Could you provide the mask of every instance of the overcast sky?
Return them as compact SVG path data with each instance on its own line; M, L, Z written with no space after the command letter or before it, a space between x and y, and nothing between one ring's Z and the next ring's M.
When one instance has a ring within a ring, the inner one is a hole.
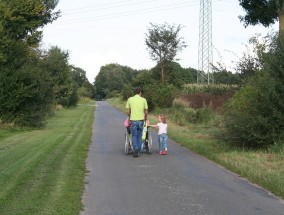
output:
M194 0L86 0L60 0L56 10L61 10L62 16L54 22L44 27L43 47L57 46L64 50L68 50L70 54L69 63L86 71L87 77L92 84L101 67L110 63L116 63L130 67L134 69L149 69L156 65L150 58L145 46L145 34L150 26L149 23L160 24L166 23L183 26L179 36L184 37L188 47L177 55L178 61L183 68L193 68L198 69L199 14L200 8L200 0ZM212 0L212 22L213 62L222 62L230 67L232 61L236 61L243 51L248 43L248 39L257 33L264 35L268 32L278 29L278 23L268 29L261 26L250 26L245 28L238 18L239 15L244 15L244 11L239 5L238 0Z

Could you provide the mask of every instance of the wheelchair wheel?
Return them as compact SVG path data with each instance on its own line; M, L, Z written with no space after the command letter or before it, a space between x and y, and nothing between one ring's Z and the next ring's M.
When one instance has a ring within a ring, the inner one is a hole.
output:
M148 132L148 146L147 153L150 154L152 153L152 137L150 132Z
M128 155L129 154L130 146L130 142L128 134L125 134L125 155Z

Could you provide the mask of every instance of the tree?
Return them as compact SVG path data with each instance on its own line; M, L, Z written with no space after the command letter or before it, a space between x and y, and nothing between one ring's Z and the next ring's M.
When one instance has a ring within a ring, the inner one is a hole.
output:
M156 61L159 65L161 70L161 80L163 84L165 81L165 71L168 64L172 62L175 58L178 52L185 48L186 46L185 42L182 37L178 37L181 29L181 25L170 25L166 23L159 25L150 23L150 28L148 28L148 34L146 34L145 42L149 53L152 60Z
M28 59L26 63L12 73L11 72L7 72L5 68L0 68L0 111L1 121L4 123L13 123L20 126L39 127L44 125L46 116L52 112L54 99L52 84L49 74L45 69L40 58Z
M79 87L82 87L85 82L89 80L87 78L86 75L86 71L85 71L82 69L77 67L71 66L71 71L72 79L77 83Z
M275 35L271 40L266 49L260 49L259 58L263 65L256 73L255 75L249 78L245 86L230 99L226 106L224 125L225 135L222 135L227 138L227 140L245 145L256 146L265 146L271 144L283 143L284 137L284 96L284 60L284 39L283 35Z
M193 79L193 73L191 69L186 69L182 68L180 64L174 61L172 62L170 62L167 66L167 74L165 74L165 82L169 84L171 84L179 88L183 86L182 85L190 83L192 83L197 79ZM157 66L151 69L152 75L152 77L156 80L161 80L161 74L159 66L157 64Z
M1 0L0 3L0 113L1 121L5 123L13 123L22 126L39 126L43 125L45 116L51 111L53 103L53 92L52 85L49 74L43 65L42 54L38 48L41 40L42 34L41 28L47 24L51 23L59 17L60 12L53 12L59 0L30 0L26 1L12 0Z
M27 54L33 49L30 49L38 46L40 41L42 37L42 32L38 29L49 23L51 23L59 17L60 12L53 12L59 0L31 0L27 1L9 0L0 0L0 63L11 62L19 64L22 63L22 58L27 56ZM15 58L19 58L16 61ZM22 57L21 59L18 57Z
M116 64L107 64L109 65L102 66L99 73L96 77L94 85L96 90L96 98L99 99L105 98L107 97L111 97L116 94L122 91L124 84L126 84L130 82L132 80L128 79L133 76L129 73L135 72L128 67L126 67Z
M62 50L56 46L49 49L47 54L44 59L45 67L48 72L49 72L53 86L56 103L61 105L65 107L76 106L78 99L77 90L78 86L76 82L72 78L72 74L70 65L68 63L69 55L68 51Z
M266 27L270 26L270 25L275 23L275 21L279 20L279 31L282 32L284 31L284 1L282 0L239 0L240 4L243 8L245 10L246 14L245 16L239 16L240 20L243 22L246 27L249 25L254 25L261 24Z

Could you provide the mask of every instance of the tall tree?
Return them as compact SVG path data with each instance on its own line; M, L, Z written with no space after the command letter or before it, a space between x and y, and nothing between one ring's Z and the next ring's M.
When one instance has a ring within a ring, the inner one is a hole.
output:
M27 55L31 48L37 47L42 37L42 31L39 29L47 24L52 22L58 18L60 14L60 11L54 12L54 10L59 0L31 0L27 1L23 0L0 0L0 63L8 62L16 58L22 57ZM11 62L19 62L20 58L15 61Z
M243 22L245 26L252 25L262 24L263 26L267 27L275 23L275 21L279 20L279 30L280 32L284 32L284 1L282 0L239 0L240 4L243 8L245 10L246 14L245 16L239 16L240 20Z
M38 48L41 40L42 34L41 28L57 19L60 12L53 12L59 0L0 0L0 116L2 122L11 123L26 126L38 126L43 125L44 118L51 108L53 97L52 85L41 60L42 53Z
M124 84L126 84L130 81L127 80L128 67L126 73L124 69L127 67L124 67L118 64L107 64L109 65L102 66L98 74L95 79L94 85L96 90L96 96L98 99L103 98L110 97L114 94L122 91Z
M85 82L89 80L87 78L86 75L86 71L85 71L81 68L76 67L72 66L71 67L71 72L73 80L77 83L79 87L82 87Z
M183 49L187 46L185 42L183 37L178 37L181 29L181 25L170 25L166 23L159 25L150 23L150 27L148 29L148 34L146 34L145 42L149 53L152 60L156 61L159 65L161 70L161 80L163 84L165 81L165 70L168 64L175 60L179 60L175 58L177 53Z
M61 49L55 46L49 49L47 54L44 59L45 67L48 72L49 72L53 86L54 93L55 99L57 104L60 104L65 107L76 106L78 99L77 91L78 85L73 79L70 65L68 63L69 55L68 51L61 50Z

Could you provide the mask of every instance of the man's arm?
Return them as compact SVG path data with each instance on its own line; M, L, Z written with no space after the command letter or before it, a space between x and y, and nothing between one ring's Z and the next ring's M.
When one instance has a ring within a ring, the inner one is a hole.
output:
M147 119L148 115L148 104L146 99L145 98L144 109L144 118Z
M147 119L148 115L148 109L144 109L144 118Z
M131 109L129 103L129 99L128 99L126 104L127 114L130 119Z

